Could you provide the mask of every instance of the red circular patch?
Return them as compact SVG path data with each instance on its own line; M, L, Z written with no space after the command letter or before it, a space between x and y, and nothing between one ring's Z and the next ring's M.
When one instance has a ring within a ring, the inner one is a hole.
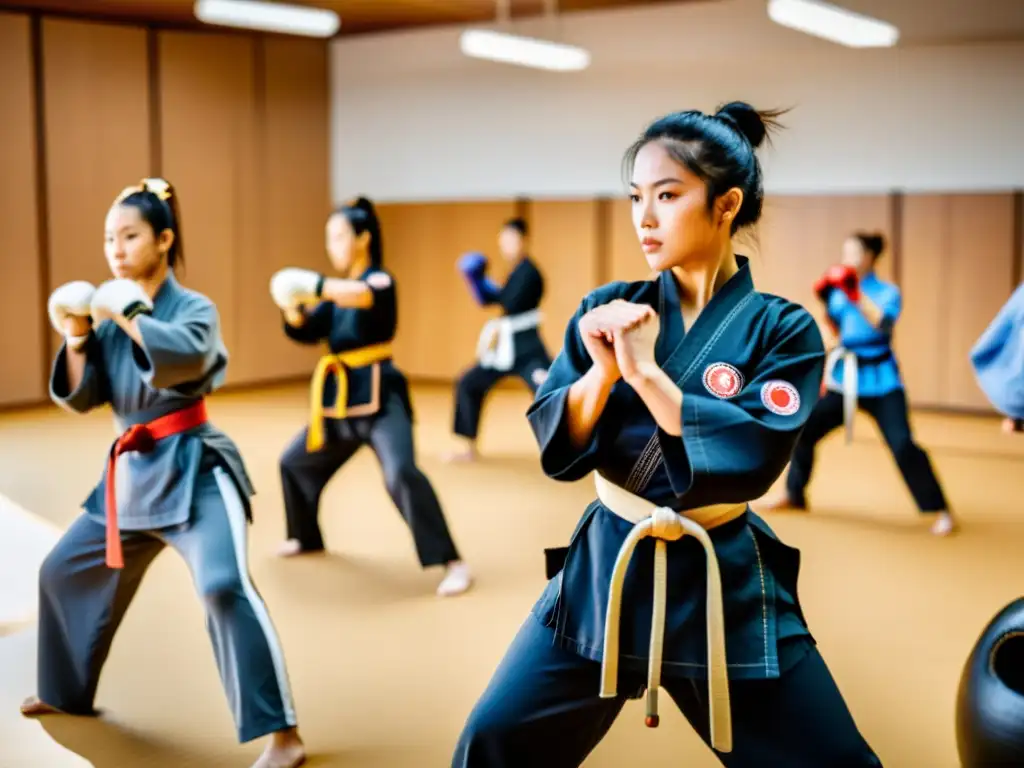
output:
M765 383L762 387L761 398L763 405L770 411L778 415L789 416L797 413L800 407L800 395L796 388L787 382L779 380L773 380Z
M719 362L708 365L703 374L703 382L705 387L710 393L719 398L724 399L733 397L739 393L743 385L743 377L739 370L730 364Z

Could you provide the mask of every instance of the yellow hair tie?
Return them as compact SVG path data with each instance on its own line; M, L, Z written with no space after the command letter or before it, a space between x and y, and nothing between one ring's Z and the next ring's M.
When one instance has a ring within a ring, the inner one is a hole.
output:
M116 202L120 202L130 195L147 191L155 195L162 201L166 201L170 199L172 195L169 183L165 180L160 178L145 178L138 184L126 187L116 198Z
M142 180L142 187L157 196L160 200L165 201L171 198L171 191L170 184L165 180L161 178L146 178Z

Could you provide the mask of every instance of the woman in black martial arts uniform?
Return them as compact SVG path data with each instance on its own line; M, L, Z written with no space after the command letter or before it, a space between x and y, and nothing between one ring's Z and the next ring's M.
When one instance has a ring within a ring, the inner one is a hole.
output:
M825 348L812 316L798 304L754 290L747 258L733 254L732 235L759 220L764 193L755 149L767 134L764 116L745 103L732 103L710 116L694 110L671 114L653 123L627 153L634 225L650 266L661 273L650 281L609 283L586 296L568 325L563 346L527 415L540 446L542 467L551 478L573 482L595 472L597 498L586 510L565 551L548 553L550 581L470 716L454 753L453 767L566 768L580 765L606 734L627 699L648 695L647 724L657 726L657 691L663 686L724 766L814 768L881 765L859 731L807 628L797 595L799 553L781 542L747 504L762 495L782 471L820 390Z
M473 461L477 456L476 442L483 403L488 393L502 378L514 374L524 381L533 395L546 377L551 360L538 331L541 315L539 308L544 292L544 282L541 273L526 251L527 224L523 219L517 218L506 221L499 235L499 246L503 257L513 266L503 287L499 287L486 276L487 258L481 253L468 253L461 258L458 265L477 303L482 306L501 305L502 314L486 323L480 335L477 352L478 362L462 374L456 385L453 431L467 442L465 450L451 453L447 457L449 461Z
M334 474L362 446L369 443L380 461L389 493L410 528L422 567L445 565L446 573L437 593L446 597L467 591L472 581L469 569L461 560L430 482L416 464L412 428L413 413L405 377L393 363L391 345L397 325L396 285L392 276L383 269L381 232L373 203L361 198L331 214L326 225L326 245L331 263L343 278L328 278L313 271L289 268L275 274L270 288L276 304L284 311L286 334L296 342L328 345L312 377L310 425L292 441L280 460L288 538L280 552L286 556L325 549L317 517L322 491Z

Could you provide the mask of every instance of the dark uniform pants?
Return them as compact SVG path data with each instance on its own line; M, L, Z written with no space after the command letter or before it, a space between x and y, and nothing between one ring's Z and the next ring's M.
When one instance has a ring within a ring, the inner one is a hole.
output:
M307 428L294 438L279 460L287 523L287 536L300 542L303 551L323 550L324 542L318 520L320 497L329 480L363 445L370 444L381 464L388 492L410 529L421 565L425 567L444 564L460 559L436 494L430 482L416 463L411 419L401 399L391 395L378 415L344 420L326 419L326 442L321 450L310 454L306 449Z
M516 361L514 368L508 371L500 371L476 365L466 371L456 383L453 433L468 439L475 439L478 434L483 402L490 391L501 379L514 374L523 380L534 396L552 362L546 356L534 355Z
M206 613L207 627L239 740L244 742L297 725L282 649L266 607L251 580L247 563L247 523L241 498L230 476L219 467L201 474L195 486L192 513L189 523L155 531L121 531L125 568L113 570L105 565L105 525L86 514L79 517L67 530L40 568L40 604L38 626L38 696L44 703L70 714L94 715L93 704L100 676L117 630L151 562L168 545L185 558Z
M947 502L925 451L914 441L909 424L905 392L900 388L883 396L858 398L858 408L870 414L876 422L920 511L926 513L947 510ZM843 399L841 393L827 392L818 402L809 417L794 451L786 482L789 500L798 507L806 506L805 489L811 478L815 448L818 442L843 423Z
M600 664L555 645L554 632L531 614L526 620L465 725L452 760L452 768L577 768L608 732L629 696L606 699L599 698ZM812 641L803 637L788 641L803 646L779 679L730 681L733 725L733 752L715 755L727 768L850 768L882 765L860 733L828 669ZM709 741L706 681L664 676L661 684L705 742ZM624 671L620 673L620 689L638 694L643 688L645 677ZM645 764L641 757L634 764Z

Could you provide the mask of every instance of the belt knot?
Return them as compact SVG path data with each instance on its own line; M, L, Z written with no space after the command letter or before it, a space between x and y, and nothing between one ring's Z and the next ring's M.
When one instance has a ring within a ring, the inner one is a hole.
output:
M156 442L152 431L147 424L137 424L128 428L117 441L115 450L115 454L119 454L130 451L134 451L142 453L150 453L155 447Z
M655 538L666 541L675 541L681 539L686 533L680 515L670 508L664 507L657 507L652 511L650 535Z

